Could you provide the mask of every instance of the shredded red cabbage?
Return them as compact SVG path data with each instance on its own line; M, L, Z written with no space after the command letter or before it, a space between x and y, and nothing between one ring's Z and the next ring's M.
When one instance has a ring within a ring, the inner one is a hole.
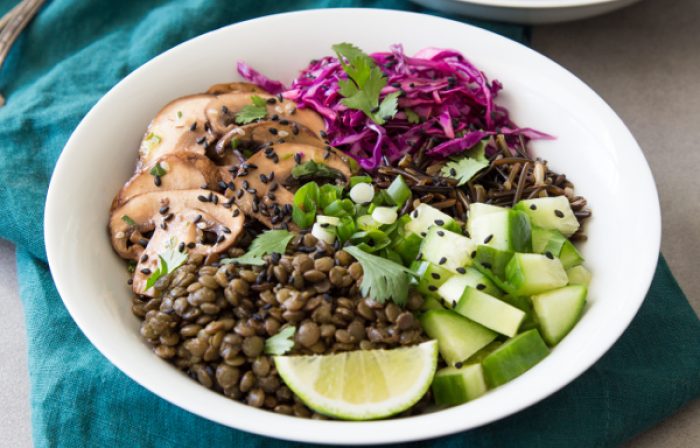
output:
M272 80L261 74L252 68L244 62L240 61L237 64L237 69L240 75L245 79L259 86L265 90L273 94L276 94L284 90L284 86L281 82Z
M426 155L435 158L444 158L467 150L486 137L500 133L506 135L506 141L514 154L520 139L551 139L550 135L528 128L519 128L510 119L507 109L493 102L502 86L497 80L490 82L485 75L457 51L447 49L425 48L411 58L405 54L401 45L393 45L389 52L380 52L370 55L387 77L387 84L382 91L381 97L396 91L401 91L398 102L398 114L381 126L375 123L361 111L349 109L341 103L338 81L347 77L336 57L326 57L311 62L293 82L290 88L283 92L283 96L317 112L324 118L330 143L355 157L364 169L373 170L386 160L393 163L407 153L416 153L422 149ZM239 74L275 94L281 89L281 84L264 77L243 63L239 63ZM411 111L421 117L418 123L410 123ZM488 146L487 153L495 151L495 146Z

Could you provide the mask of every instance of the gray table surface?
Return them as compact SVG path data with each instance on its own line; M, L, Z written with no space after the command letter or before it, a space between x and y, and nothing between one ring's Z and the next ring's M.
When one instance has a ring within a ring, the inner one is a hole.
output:
M533 47L566 67L590 85L615 109L636 136L650 164L658 186L663 217L662 249L675 275L696 312L700 314L700 277L695 274L697 254L700 250L700 204L698 200L696 171L700 166L700 76L700 38L697 22L700 17L700 0L646 0L637 5L610 15L576 23L538 27L533 30ZM0 328L0 400L2 406L0 425L0 446L31 447L30 419L25 331L17 287L14 250L11 244L0 240L0 300L8 305L3 307L4 321ZM700 400L695 400L675 415L629 442L630 447L700 447Z

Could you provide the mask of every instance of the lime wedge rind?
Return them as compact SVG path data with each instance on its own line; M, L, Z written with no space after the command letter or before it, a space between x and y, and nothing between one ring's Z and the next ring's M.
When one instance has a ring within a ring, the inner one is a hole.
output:
M401 357L405 363L407 356L411 358L410 366L401 373L411 379L403 391L395 391L386 399L361 403L351 403L343 399L331 398L318 391L314 387L323 373L320 369L310 375L309 369L317 369L322 357L326 358L324 364L328 365L329 357L337 356L340 362L348 362L346 354L307 356L275 356L274 360L277 371L289 388L310 408L321 414L345 420L371 420L385 418L403 412L418 402L429 389L436 371L438 355L437 341L432 340L415 346L386 350L369 350L352 352L359 362L363 356L375 357L376 352L383 352L381 357L374 358L390 364L393 357ZM371 385L373 379L365 376L357 379L360 384ZM373 381L383 381L387 384L391 384L393 379L384 377ZM392 370L379 368L382 372ZM336 370L335 374L342 374Z

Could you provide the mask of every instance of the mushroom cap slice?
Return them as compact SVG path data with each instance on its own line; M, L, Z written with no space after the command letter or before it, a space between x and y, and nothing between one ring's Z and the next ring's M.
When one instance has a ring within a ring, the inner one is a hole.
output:
M147 244L133 243L129 238L134 231L141 229L154 229L150 240L163 241L164 236L158 233L164 233L177 238L178 242L193 243L189 236L193 226L202 231L195 235L203 238L202 232L207 231L215 239L215 244L207 244L211 241L197 240L191 253L200 253L207 255L219 253L229 248L236 240L243 230L244 218L235 205L226 204L227 198L220 194L200 189L198 190L179 190L151 192L136 196L111 213L109 227L112 245L115 250L123 259L139 260L144 252L152 244L149 240ZM193 225L189 227L177 224L181 221Z
M206 132L203 126L207 118L205 113L206 106L217 97L211 95L199 94L182 97L171 102L161 109L150 123L139 148L139 159L136 171L141 171L153 165L156 161L166 154L187 151L194 152L204 155L205 148L195 142L202 137L206 137ZM191 130L194 124L195 129Z
M246 175L239 175L231 180L236 189L227 191L227 195L236 198L235 202L244 213L257 219L270 228L289 220L291 216L287 213L275 218L276 210L284 210L287 204L293 204L294 193L285 185L292 176L292 170L297 164L297 159L302 163L313 161L318 164L325 165L334 170L338 171L347 183L352 174L348 160L348 156L331 148L326 149L313 146L290 143L275 144L270 151L259 151L247 160L248 169Z
M268 101L267 108L267 117L270 118L276 115L278 118L293 121L308 128L320 137L320 133L325 127L323 120L316 112L308 109L299 109L293 101L277 97L267 94L260 94L244 92L233 92L219 95L206 106L206 115L214 132L221 134L228 132L235 124L235 115L246 106L253 105L252 96L258 96Z
M191 152L180 152L182 153L167 154L154 162L153 166L160 165L167 173L160 177L160 184L156 185L154 177L150 172L150 167L135 174L130 180L126 182L113 201L111 211L123 205L135 196L154 191L185 190L201 188L204 184L211 190L217 189L217 184L221 178L220 169L207 157Z
M255 149L262 145L280 143L295 143L305 145L316 146L323 149L326 145L319 137L319 136L308 128L295 122L284 120L283 124L278 121L271 121L267 120L240 126L233 127L219 139L215 147L216 154L223 155L230 147L231 140L238 140L240 146Z
M268 92L256 85L251 83L245 82L233 82L229 83L220 83L212 85L206 92L208 94L212 94L217 95L225 93L234 92L245 92L263 94L268 94Z

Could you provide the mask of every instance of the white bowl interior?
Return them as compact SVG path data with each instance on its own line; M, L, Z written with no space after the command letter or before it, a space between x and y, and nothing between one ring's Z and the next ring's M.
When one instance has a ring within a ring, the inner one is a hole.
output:
M217 30L187 42L167 52L135 71L104 96L81 122L64 149L52 179L46 210L46 241L51 270L64 303L83 332L106 357L135 381L167 400L196 414L235 428L284 439L344 444L395 442L433 437L479 426L518 411L563 387L595 362L623 332L639 308L650 283L657 258L660 234L658 201L651 173L634 139L613 111L583 83L553 62L523 46L486 31L456 22L424 15L380 10L319 10L266 17ZM175 97L203 90L209 85L237 78L234 62L244 60L265 74L289 82L310 59L328 54L331 44L348 40L368 51L384 50L394 43L403 43L408 54L427 46L456 48L505 87L499 102L509 107L517 123L557 135L557 141L533 143L534 151L576 183L577 192L587 197L594 214L588 225L589 240L582 249L594 276L588 308L580 323L545 360L524 375L473 402L434 414L402 419L360 423L301 420L250 408L203 388L154 355L138 334L139 321L132 315L123 262L112 251L106 229L110 200L133 170L137 146L149 121L162 106ZM355 24L364 23L362 32Z

